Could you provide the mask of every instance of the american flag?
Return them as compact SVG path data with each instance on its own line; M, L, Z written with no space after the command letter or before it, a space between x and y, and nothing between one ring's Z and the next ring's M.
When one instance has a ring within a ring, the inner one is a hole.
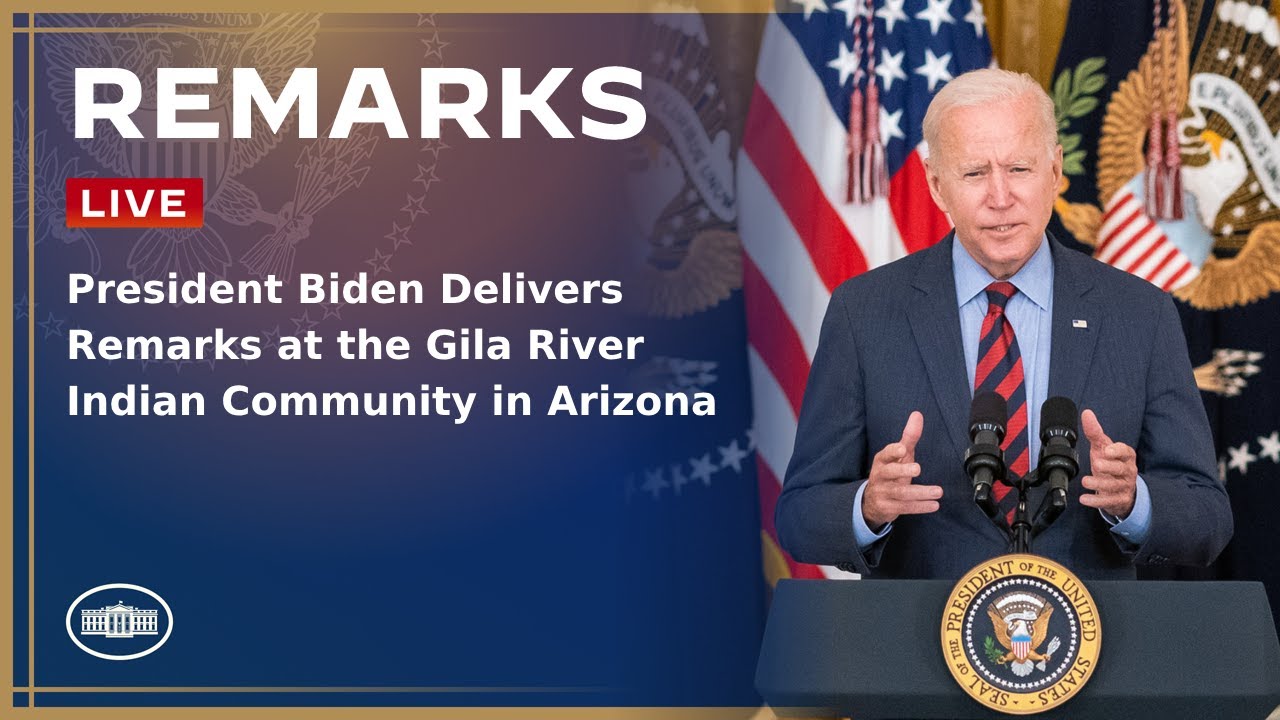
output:
M1095 258L1143 278L1167 291L1172 291L1189 283L1199 274L1199 270L1188 256L1165 231L1164 224L1151 218L1144 208L1144 201L1139 195L1138 180L1130 183L1116 192L1107 205L1099 232ZM1188 228L1188 221L1171 221L1168 229L1183 235L1204 234L1200 228Z
M838 577L842 571L797 563L780 551L772 517L793 444L804 388L830 293L845 279L937 242L951 227L929 196L924 172L921 122L932 95L956 74L991 65L991 51L980 0L840 0L829 5L823 0L784 0L767 19L738 167L740 233L745 248L744 279L762 520L767 556L784 560L791 577ZM858 50L874 52L874 78L880 93L879 123L890 179L888 196L859 206L846 202L849 167L846 153L851 99L859 74ZM855 42L856 19L866 22L870 11L873 31Z

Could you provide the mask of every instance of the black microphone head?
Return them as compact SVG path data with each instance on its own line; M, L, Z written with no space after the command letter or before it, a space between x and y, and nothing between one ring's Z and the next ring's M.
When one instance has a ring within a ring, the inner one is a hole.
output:
M1042 442L1047 443L1050 437L1068 437L1073 445L1078 435L1077 407L1073 401L1064 397L1056 396L1048 399L1042 404L1040 425Z
M977 394L974 398L971 405L970 425L971 429L978 425L992 425L998 427L1001 435L1003 435L1007 419L1007 404L1005 399L995 392L988 391Z

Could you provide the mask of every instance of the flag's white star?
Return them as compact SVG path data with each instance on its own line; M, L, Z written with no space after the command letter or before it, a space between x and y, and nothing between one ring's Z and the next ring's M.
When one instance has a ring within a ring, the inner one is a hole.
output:
M881 48L881 61L876 65L875 74L881 78L886 93L891 89L894 80L901 80L906 81L906 76L902 69L902 65L905 55L905 50L900 52L895 55L891 55L888 50Z
M982 37L985 27L985 16L983 7L980 0L973 0L970 11L963 17L964 21L973 25L977 37Z
M1260 446L1259 457L1265 457L1276 463L1280 463L1280 432L1273 432L1268 436L1259 436L1258 440Z
M721 456L721 468L732 467L736 473L741 473L741 461L749 455L739 447L738 441L736 439L731 442L729 446L718 448Z
M1226 448L1230 456L1227 467L1238 470L1242 475L1247 473L1247 469L1249 464L1257 460L1257 457L1249 452L1249 445L1247 441L1238 448L1230 447Z
M955 23L954 19L951 15L949 9L952 0L928 0L928 5L926 9L915 14L914 18L928 21L931 28L931 34L936 36L941 24L946 23Z
M882 105L880 109L880 131L883 142L887 145L892 139L897 138L905 141L905 136L900 127L901 116L903 111L900 109L892 113L887 112Z
M839 84L843 87L850 75L854 75L858 71L859 61L856 55L841 41L838 50L838 56L826 64L830 68L836 69L839 73Z
M690 477L701 481L704 485L709 486L711 483L711 477L719 470L711 459L709 454L705 454L699 458L694 458L690 460L692 470Z
M845 13L846 17L846 27L852 27L854 21L858 16L867 16L866 6L862 0L840 0L831 6L835 9Z
M928 78L928 89L930 93L934 92L938 84L946 82L954 78L948 69L952 54L947 52L940 58L936 56L930 48L925 49L926 56L924 64L915 69L915 73Z
M804 18L807 22L815 10L827 13L828 9L824 0L792 0L792 3L801 5L804 9Z
M884 20L887 32L892 33L895 25L897 21L907 21L908 19L903 10L905 0L885 0L883 7L874 14Z

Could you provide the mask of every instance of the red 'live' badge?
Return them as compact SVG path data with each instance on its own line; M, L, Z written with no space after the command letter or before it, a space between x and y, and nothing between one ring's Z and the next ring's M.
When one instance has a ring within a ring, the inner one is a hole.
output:
M66 215L68 227L127 228L196 228L204 226L203 178L67 178L66 183Z

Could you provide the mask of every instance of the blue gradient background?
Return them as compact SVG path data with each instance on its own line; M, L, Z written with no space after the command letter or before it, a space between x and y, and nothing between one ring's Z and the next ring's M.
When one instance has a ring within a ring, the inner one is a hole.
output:
M469 140L449 123L443 150L417 140L379 139L364 182L315 213L310 235L299 243L295 272L363 271L376 251L393 255L385 279L421 279L427 296L423 306L349 305L314 328L327 338L323 361L286 362L268 351L256 362L178 363L68 361L66 331L79 327L101 335L295 332L296 319L321 320L319 306L128 306L67 303L67 273L89 271L88 240L102 253L100 279L130 279L127 261L138 231L92 231L88 238L59 235L61 182L69 172L115 176L73 140L46 79L70 35L42 34L36 38L36 124L35 457L26 457L26 226L14 227L15 338L14 581L15 685L27 685L27 461L35 462L35 678L36 686L469 687L452 693L114 694L37 693L37 705L755 705L751 680L764 616L753 456L703 482L651 494L638 488L646 473L742 441L750 420L740 291L707 311L676 320L647 318L619 305L439 305L439 277L447 271L493 280L506 270L541 280L622 279L634 276L636 250L626 241L623 143L552 139L527 115L524 140ZM498 133L498 67L520 66L533 79L555 66L577 67L552 103L577 135L582 68L634 63L640 16L435 16L424 29L421 16L325 16L313 50L321 81L320 127L325 130L352 66L387 67L412 139L417 130L417 68L442 64L478 68L490 81L491 100L479 119L493 135ZM575 335L646 335L641 361L660 356L716 361L717 416L709 418L542 417L554 386L634 388L638 363L521 360L530 328L569 328ZM219 409L222 388L241 383L256 391L415 391L421 382L480 394L466 425L442 417L228 417ZM86 589L112 581L140 584L162 595L174 610L174 634L159 652L130 662L105 662L77 650L62 627L67 606ZM131 381L158 390L205 392L206 417L67 417L67 386L112 393ZM293 195L302 143L291 124L277 148L236 178L255 192L265 213L276 213ZM426 334L439 328L480 328L512 338L511 361L431 361L422 350ZM415 356L410 361L342 361L331 337L358 328L411 338ZM15 35L15 179L26 175L26 35ZM262 221L244 227L209 217L230 252L229 280L248 277L238 258L272 227ZM495 419L487 410L493 383L535 396L533 417ZM406 193L425 197L426 214L415 217L399 248L386 234L407 223ZM439 58L424 56L421 32L435 28L448 44ZM431 166L441 180L424 185L414 177ZM56 28L70 20L41 15L35 25ZM388 32L341 32L353 26L386 27Z

